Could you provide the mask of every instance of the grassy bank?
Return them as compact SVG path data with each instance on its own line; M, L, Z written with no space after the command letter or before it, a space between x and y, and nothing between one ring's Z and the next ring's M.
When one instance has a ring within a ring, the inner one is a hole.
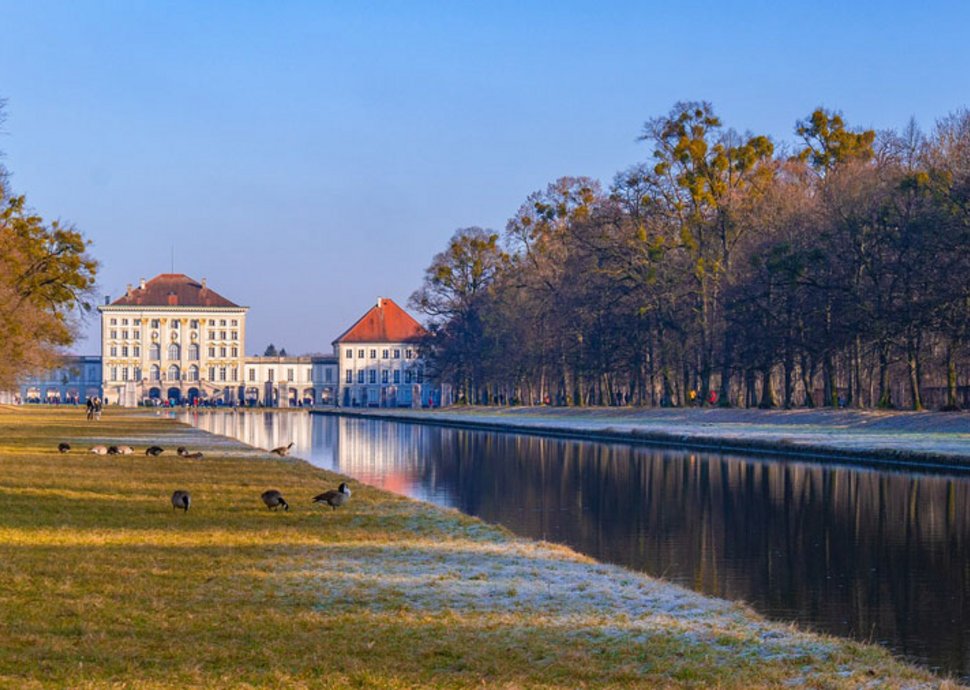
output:
M7 687L236 687L598 687L671 686L940 687L939 678L895 660L879 648L801 632L789 626L768 623L745 607L704 597L648 577L590 561L566 549L523 540L473 519L352 483L353 501L336 512L310 507L311 496L336 485L340 478L299 461L280 459L156 416L108 412L101 422L86 422L82 411L0 408L0 653L0 685ZM181 460L170 450L161 457L94 455L83 451L96 443L158 444L171 450L181 444L206 453L202 460ZM269 512L258 497L267 487L281 490L292 506L290 512ZM194 504L188 514L174 513L168 500L174 488L191 490ZM75 451L62 455L56 451L58 441L72 442Z

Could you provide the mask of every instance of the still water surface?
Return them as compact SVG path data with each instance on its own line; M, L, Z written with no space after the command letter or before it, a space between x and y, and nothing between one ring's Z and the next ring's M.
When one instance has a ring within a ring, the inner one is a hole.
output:
M599 560L617 563L723 598L745 601L766 615L830 633L880 642L899 654L945 672L970 677L970 476L923 474L789 460L499 433L300 413L215 413L185 413L185 422L267 449L294 441L293 455L375 486L459 510L502 525L524 536L564 543Z

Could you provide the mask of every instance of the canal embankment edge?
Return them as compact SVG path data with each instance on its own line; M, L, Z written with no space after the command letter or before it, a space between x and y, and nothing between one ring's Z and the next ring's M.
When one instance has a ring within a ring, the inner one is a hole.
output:
M742 453L773 457L918 470L970 472L970 413L921 413L915 425L912 413L821 412L812 416L811 423L805 424L809 412L794 417L787 412L748 410L730 416L719 410L680 410L674 415L659 411L631 411L602 415L597 411L585 416L582 410L530 409L515 410L473 407L436 409L328 408L311 410L311 414L344 416L484 431L525 434L567 439L681 448L724 453ZM859 424L841 422L846 419L865 424L876 420L878 433L858 429ZM659 424L670 426L668 432L652 428ZM893 429L895 420L900 428Z

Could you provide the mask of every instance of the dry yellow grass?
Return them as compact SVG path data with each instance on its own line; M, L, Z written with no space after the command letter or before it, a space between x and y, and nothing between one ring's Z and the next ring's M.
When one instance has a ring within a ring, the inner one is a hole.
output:
M741 606L710 599L629 571L592 562L565 549L526 541L471 518L354 484L351 505L334 512L310 506L311 497L340 479L300 461L279 459L155 416L110 411L101 422L86 422L82 410L0 408L0 686L7 687L560 687L770 687L936 687L950 683L895 660L879 648L804 633L787 626L767 622ZM132 444L140 451L134 456L97 456L84 451L93 444L111 442ZM289 512L268 512L259 497L266 488L280 489L292 506ZM191 491L194 503L187 514L173 512L168 498L177 487ZM204 460L183 460L171 451L179 444L205 451ZM153 442L170 450L157 459L141 454ZM75 449L65 456L56 451L58 441L69 441Z

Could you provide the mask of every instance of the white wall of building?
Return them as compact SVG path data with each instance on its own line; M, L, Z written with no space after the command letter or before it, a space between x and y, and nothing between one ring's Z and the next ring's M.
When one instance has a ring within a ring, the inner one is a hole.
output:
M422 394L424 379L424 366L413 343L335 343L335 351L339 364L339 378L338 405L351 407L406 407L419 406L423 403Z
M102 352L104 397L111 404L136 404L150 398L186 398L221 399L225 402L235 402L242 381L247 307L141 307L105 305L99 308L102 313Z
M298 405L332 405L336 395L337 363L333 357L304 356L298 357L283 357L249 356L244 361L244 400L249 404L283 407Z

